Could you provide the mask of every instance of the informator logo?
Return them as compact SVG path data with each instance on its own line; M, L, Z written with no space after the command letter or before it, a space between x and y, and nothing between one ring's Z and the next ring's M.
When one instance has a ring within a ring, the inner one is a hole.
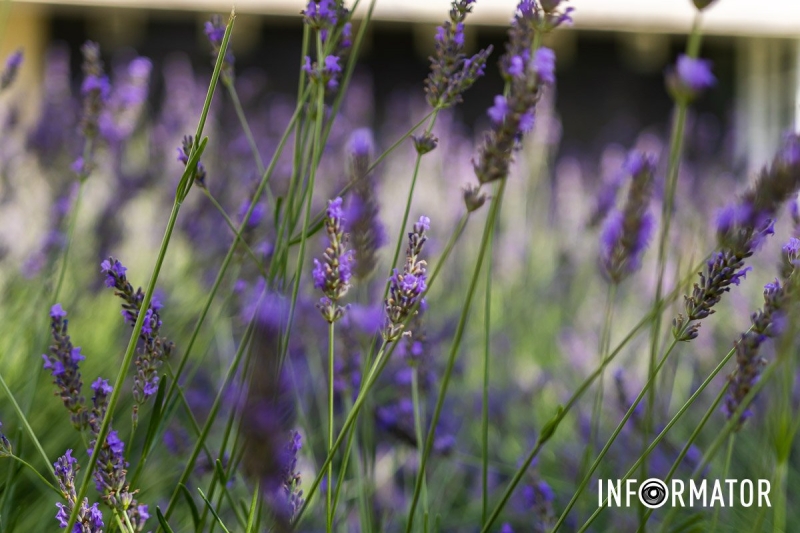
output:
M640 504L651 509L657 509L666 506L673 507L710 508L738 507L742 508L757 507L771 507L770 494L770 481L765 479L716 479L690 480L686 481L675 479L666 482L657 478L650 478L641 482L634 479L623 480L601 479L598 483L598 506L603 507L629 507Z

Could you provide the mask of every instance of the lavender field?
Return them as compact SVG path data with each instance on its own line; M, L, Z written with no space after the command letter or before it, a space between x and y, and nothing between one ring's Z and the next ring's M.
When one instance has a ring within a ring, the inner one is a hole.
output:
M47 49L35 121L22 119L30 98L13 90L30 64L24 48L1 59L0 99L0 532L146 532L747 532L800 530L798 440L800 316L800 135L789 131L759 172L748 172L732 152L729 132L717 131L713 143L696 107L727 88L704 51L703 16L714 0L683 0L697 11L682 52L670 57L660 94L672 107L661 128L647 127L630 139L602 138L602 149L565 150L556 38L582 15L568 0L519 0L500 46L481 48L468 38L473 10L492 0L454 0L434 30L427 78L404 80L414 89L375 99L368 70L360 63L376 0L312 0L295 16L302 50L291 73L239 68L233 46L242 14L215 14L203 26L208 60L202 69L178 52L158 61L88 41L77 51L57 43ZM502 85L473 121L461 111L493 79ZM290 94L267 88L272 77L293 88Z

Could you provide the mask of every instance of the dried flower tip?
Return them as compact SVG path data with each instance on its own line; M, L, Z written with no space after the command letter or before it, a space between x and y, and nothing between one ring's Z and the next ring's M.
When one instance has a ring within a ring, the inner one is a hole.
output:
M463 190L463 198L468 212L474 212L484 205L487 199L486 194L481 192L481 185L471 185L465 187Z
M419 135L413 135L412 137L416 150L419 155L427 154L437 148L438 144L438 138L429 132L425 132Z

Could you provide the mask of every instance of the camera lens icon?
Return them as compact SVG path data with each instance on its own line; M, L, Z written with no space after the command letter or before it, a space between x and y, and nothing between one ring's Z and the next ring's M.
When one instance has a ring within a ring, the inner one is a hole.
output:
M666 502L668 494L668 487L662 480L655 478L651 478L644 481L639 488L639 499L644 506L651 509L656 509L662 507Z

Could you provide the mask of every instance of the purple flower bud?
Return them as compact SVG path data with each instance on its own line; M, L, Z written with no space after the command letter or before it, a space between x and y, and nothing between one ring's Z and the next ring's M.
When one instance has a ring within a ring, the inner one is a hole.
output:
M535 51L532 63L532 68L537 75L540 81L546 84L553 84L555 81L555 63L556 57L554 51L545 47L541 47Z
M677 74L684 85L694 91L701 91L711 87L716 83L716 79L711 72L711 61L692 58L682 54L678 59L677 64Z
M499 125L504 121L507 114L509 110L508 107L507 102L505 97L501 95L497 95L494 99L494 105L488 109L487 113L491 119L494 123Z

